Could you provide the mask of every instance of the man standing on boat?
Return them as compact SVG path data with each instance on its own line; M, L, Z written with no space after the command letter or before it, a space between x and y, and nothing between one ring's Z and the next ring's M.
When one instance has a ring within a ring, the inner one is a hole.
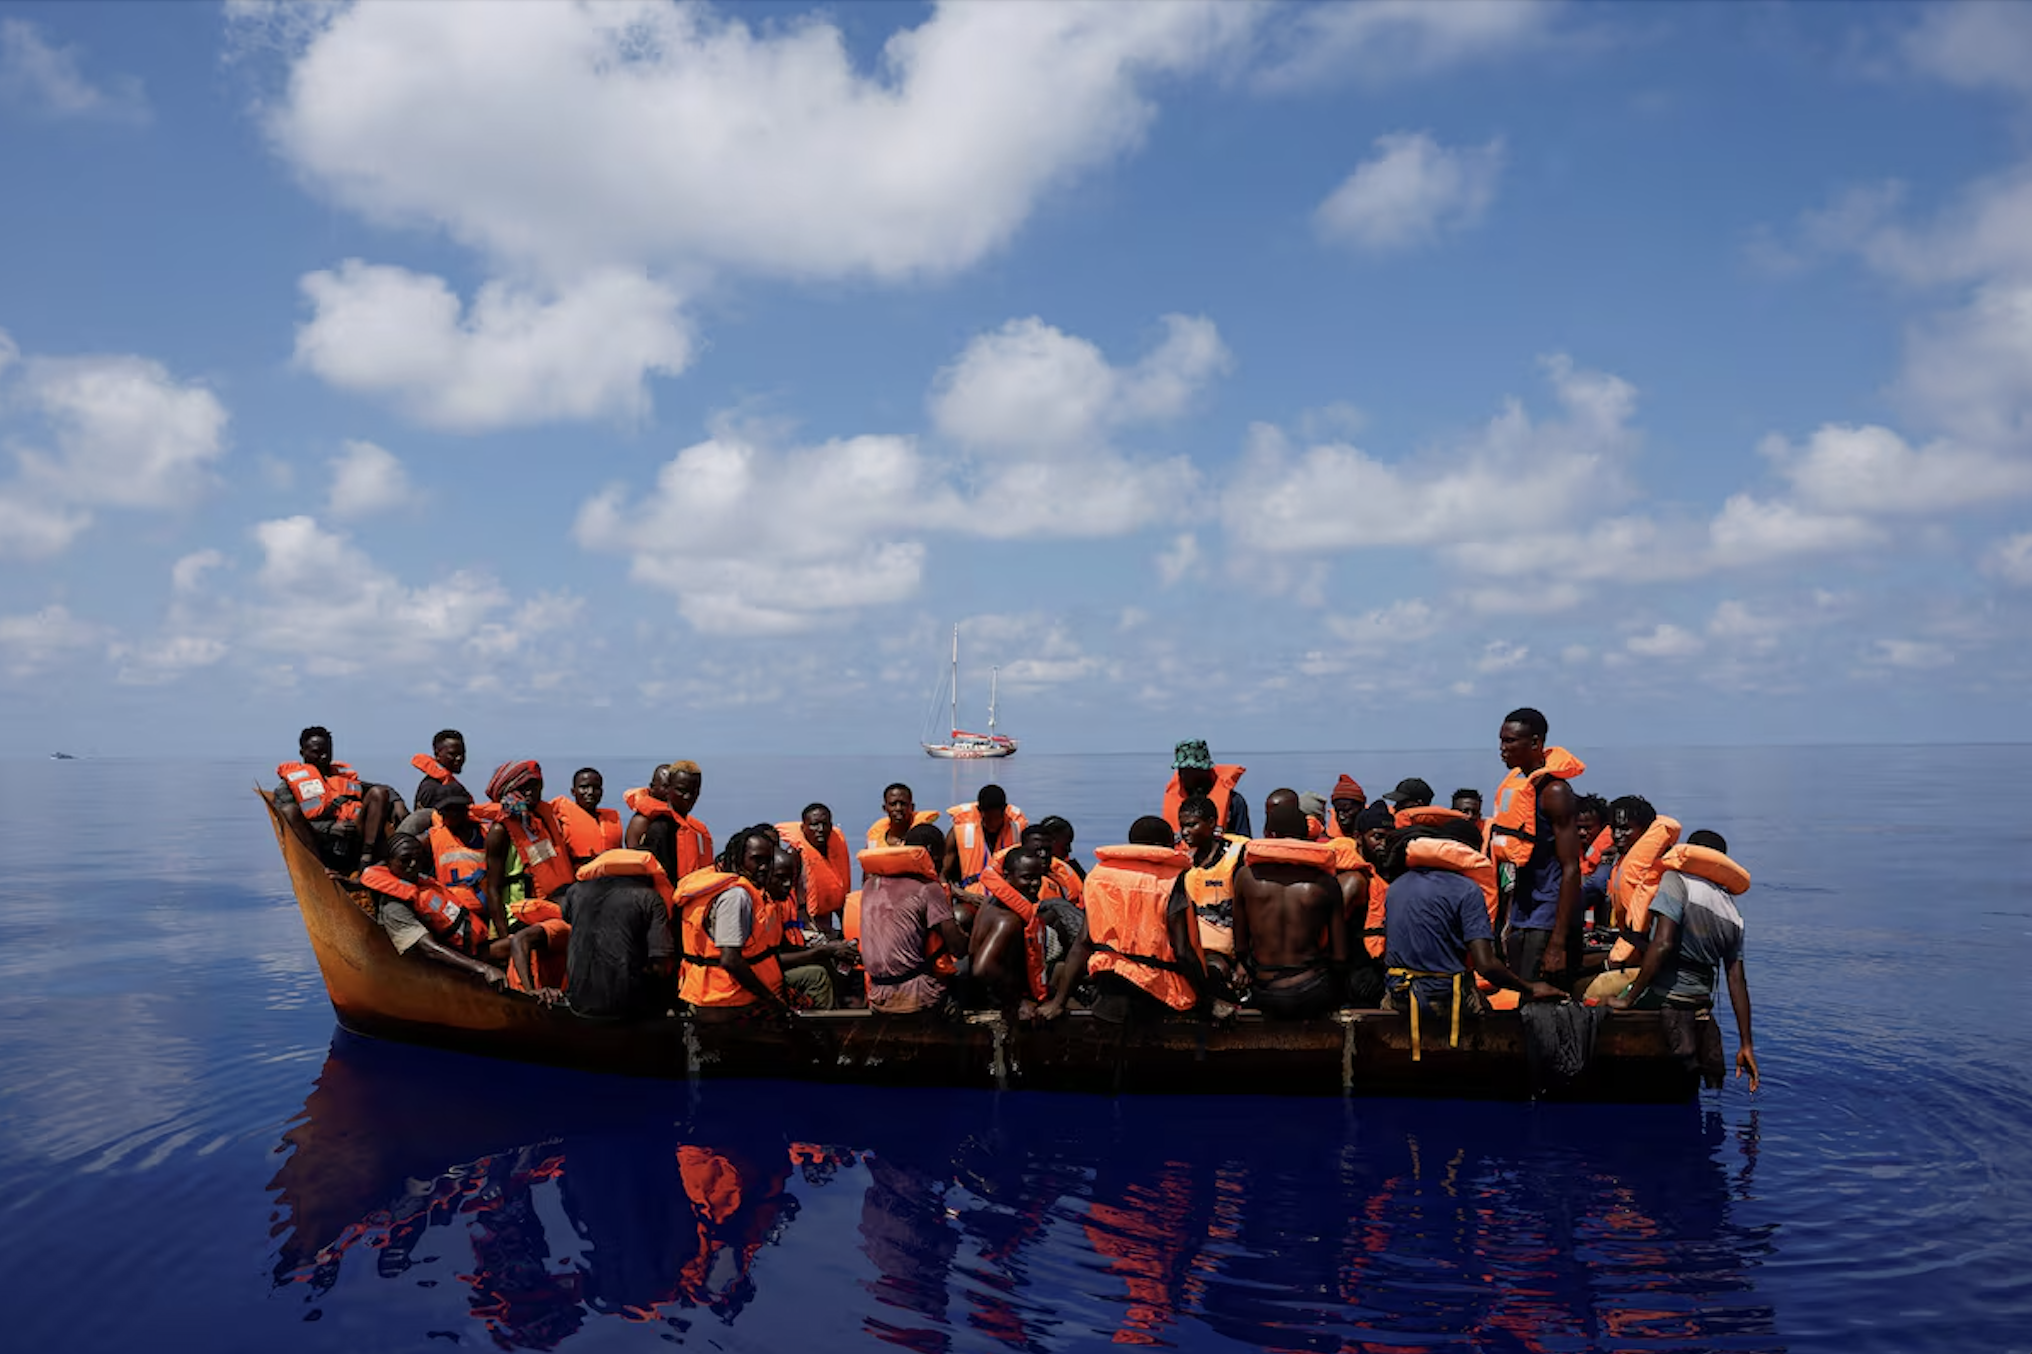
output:
M604 778L596 768L584 767L573 773L570 795L553 797L549 802L566 834L574 869L603 852L623 846L623 829L617 811L601 807L604 794Z
M886 786L882 801L884 816L871 825L866 835L866 844L869 849L901 847L905 836L913 827L936 824L940 816L939 812L930 810L920 812L915 809L913 790L906 784L898 782Z
M629 848L650 851L663 865L673 887L689 874L714 865L713 836L703 821L691 816L702 790L702 773L697 763L682 759L656 768L647 787L626 792L624 799L635 812L623 839Z
M1303 1019L1324 1016L1341 1004L1337 972L1348 960L1342 893L1334 874L1335 853L1325 842L1312 842L1296 791L1281 788L1266 798L1266 837L1248 842L1233 878L1235 959L1248 976L1252 1005L1272 1019Z
M1489 851L1495 862L1515 867L1509 894L1505 955L1509 968L1526 979L1544 978L1555 983L1578 966L1580 935L1581 851L1576 796L1568 783L1586 768L1565 749L1545 746L1549 726L1542 712L1525 706L1508 713L1499 729L1499 751L1509 773L1499 787L1489 833Z
M1247 770L1239 765L1214 764L1206 740L1194 739L1176 743L1174 753L1174 773L1163 794L1163 817L1175 831L1179 830L1178 808L1187 798L1204 797L1212 800L1219 813L1221 830L1231 836L1246 838L1254 835L1247 801L1234 789Z
M995 854L1018 844L1028 822L1021 810L1009 805L1004 788L992 783L982 787L975 802L953 806L948 812L954 825L947 837L942 876L966 890L975 889Z

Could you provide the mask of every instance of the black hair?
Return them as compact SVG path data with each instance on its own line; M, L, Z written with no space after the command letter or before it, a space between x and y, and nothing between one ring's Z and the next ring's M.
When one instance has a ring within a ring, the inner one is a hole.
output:
M1217 807L1209 796L1192 796L1184 799L1180 805L1178 812L1181 821L1188 816L1212 821L1219 825L1219 815Z
M300 731L298 747L300 751L308 740L315 736L322 736L328 741L333 740L329 730L321 726L309 726Z
M1175 843L1176 835L1167 821L1160 816L1146 815L1135 820L1128 830L1128 842L1133 845L1168 847Z
M723 848L716 863L718 869L729 874L741 874L747 848L750 841L758 837L775 843L777 838L772 826L768 824L758 824L733 833Z
M1728 849L1726 841L1720 833L1709 829L1701 829L1693 832L1687 839L1687 845L1703 847L1726 855Z
M423 841L412 833L396 832L388 837L385 847L386 855L392 858L405 845L412 846L421 852L425 850Z
M439 731L432 736L431 745L433 751L444 742L454 739L464 743L463 733L458 730L448 728Z
M821 802L814 802L806 805L799 815L800 822L815 810L823 810L830 819L832 815L829 806Z
M1458 820L1415 826L1393 833L1378 869L1386 881L1393 881L1407 870L1406 852L1410 843L1422 839L1441 839L1467 846L1477 851L1481 850L1481 837L1471 823Z
M1520 707L1510 712L1504 719L1505 724L1515 723L1524 726L1530 734L1542 739L1547 735L1549 728L1546 718L1540 711L1530 707Z
M433 806L440 810L449 806L462 804L471 807L475 802L473 795L459 784L455 782L438 791Z
M1449 804L1464 797L1473 798L1479 805L1485 802L1482 790L1469 787L1464 787L1455 790L1450 797Z
M1027 824L1019 834L1018 841L1035 836L1043 838L1048 846L1051 839L1051 832L1049 828L1043 821Z
M580 776L589 773L599 777L604 783L604 776L597 768L586 766L574 771L567 784L573 784Z
M1055 838L1062 836L1069 841L1075 837L1075 830L1070 820L1058 815L1049 815L1041 820L1039 825L1043 827Z
M1365 807L1356 819L1355 828L1357 832L1365 832L1380 828L1394 828L1394 814L1386 801L1379 800Z
M945 844L945 833L934 824L921 824L912 827L904 834L903 845L910 847L921 847L930 852L935 860L942 855Z
M1597 794L1589 794L1576 798L1576 814L1591 812L1606 825L1610 818L1610 807L1607 800Z
M885 787L882 796L885 802L891 792L901 790L914 802L914 793L909 785L897 781Z
M1046 871L1050 866L1049 853L1019 846L1008 853L1003 859L1001 869L1005 877L1013 875L1017 862L1024 859L1037 860Z
M1657 812L1646 798L1635 795L1627 795L1616 799L1609 804L1611 822L1619 818L1627 818L1632 826L1641 831L1648 828L1657 817Z
M996 783L983 786L977 796L976 806L983 809L1006 808L1008 801L1006 791Z

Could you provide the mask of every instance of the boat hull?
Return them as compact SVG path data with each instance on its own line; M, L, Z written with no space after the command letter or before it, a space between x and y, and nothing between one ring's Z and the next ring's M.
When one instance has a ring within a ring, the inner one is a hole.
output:
M936 759L964 760L1005 758L1014 755L1018 749L1013 745L1001 748L978 748L954 747L943 745L923 745L926 754Z
M1533 1094L1520 1019L1511 1012L1463 1022L1459 1048L1447 1048L1428 1021L1421 1059L1413 1061L1406 1018L1379 1011L1352 1012L1324 1020L1273 1023L1250 1011L1223 1025L1185 1020L1122 1026L1077 1011L1047 1026L1011 1026L990 1015L957 1022L922 1016L887 1016L862 1010L806 1013L786 1021L707 1011L632 1023L594 1022L512 992L496 992L448 966L397 953L385 933L270 812L321 974L341 1025L359 1034L507 1059L642 1077L746 1077L868 1084L1169 1094L1407 1095L1523 1099ZM1693 1098L1702 1082L1720 1084L1722 1044L1712 1020L1701 1020L1695 1068L1669 1053L1655 1013L1617 1013L1603 1022L1593 1061L1559 1098L1625 1101L1675 1101Z

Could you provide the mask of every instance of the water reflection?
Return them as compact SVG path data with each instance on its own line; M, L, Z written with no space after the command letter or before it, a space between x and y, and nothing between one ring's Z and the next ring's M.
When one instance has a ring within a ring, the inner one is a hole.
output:
M1161 1101L715 1085L706 1091L541 1072L340 1038L286 1143L294 1150L278 1172L276 1284L361 1314L437 1251L463 1286L463 1314L500 1348L556 1349L598 1323L636 1322L679 1344L737 1322L767 1345L773 1332L859 1336L930 1354L962 1349L1050 1350L1102 1342L1190 1347L1232 1340L1273 1350L1662 1348L1767 1350L1781 1347L1755 1279L1772 1237L1731 1217L1753 1186L1756 1116L1729 1132L1702 1110L1273 1101Z

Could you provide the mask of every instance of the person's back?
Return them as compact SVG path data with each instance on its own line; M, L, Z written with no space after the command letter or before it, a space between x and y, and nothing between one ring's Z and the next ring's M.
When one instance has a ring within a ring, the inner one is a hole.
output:
M1439 868L1411 868L1389 884L1386 896L1384 961L1390 1003L1401 1008L1407 982L1429 1009L1450 1003L1454 995L1453 975L1460 975L1463 1010L1472 1014L1483 1007L1473 983L1469 980L1468 948L1474 940L1492 941L1493 935L1482 890L1466 876Z
M572 928L567 960L568 990L571 1007L582 1015L607 1019L659 1015L671 1005L671 994L666 978L674 951L666 905L661 894L645 877L624 876L581 880L569 892L564 912Z
M873 848L860 854L865 876L860 905L859 948L866 977L869 1008L893 1015L938 1008L945 1005L958 954L963 952L948 886L937 878L937 853L943 850L943 834L934 826L918 825L909 829L901 847Z
M1665 873L1651 908L1652 917L1669 919L1679 923L1678 944L1669 957L1662 961L1650 985L1664 1005L1703 1008L1712 1006L1719 976L1743 954L1745 922L1734 898L1715 883L1674 869Z
M1251 1003L1271 1018L1299 1019L1325 1014L1340 1004L1334 968L1347 960L1341 891L1332 872L1334 852L1325 844L1305 840L1306 827L1296 792L1281 788L1265 800L1266 838L1249 842L1233 878L1235 955L1251 971Z

